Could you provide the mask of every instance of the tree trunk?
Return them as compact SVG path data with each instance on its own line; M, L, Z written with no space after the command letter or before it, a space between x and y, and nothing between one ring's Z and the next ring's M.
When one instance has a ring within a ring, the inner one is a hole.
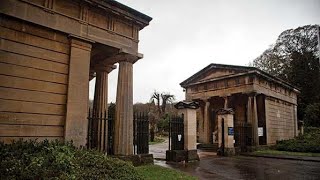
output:
M155 130L154 132L155 128L153 127L151 127L150 132L150 141L153 142L154 142L155 136Z

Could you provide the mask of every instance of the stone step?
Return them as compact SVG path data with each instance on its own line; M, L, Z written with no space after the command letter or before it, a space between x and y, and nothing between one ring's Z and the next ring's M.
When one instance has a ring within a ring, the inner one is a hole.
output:
M218 144L216 143L214 144L199 144L197 145L197 149L205 150L210 151L217 151L218 149Z

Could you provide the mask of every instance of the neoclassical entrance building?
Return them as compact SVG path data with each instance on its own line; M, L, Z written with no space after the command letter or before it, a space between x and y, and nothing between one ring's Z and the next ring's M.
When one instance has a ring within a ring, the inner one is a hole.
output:
M144 56L138 52L139 32L150 23L151 18L133 9L115 1L93 0L2 0L0 4L0 141L9 142L20 138L29 139L53 139L72 140L76 146L84 146L86 142L88 124L87 117L88 113L89 81L96 76L96 85L94 99L94 106L96 110L101 112L107 109L108 85L108 73L116 68L115 64L119 62L119 72L118 76L115 142L115 154L125 155L132 154L133 94L133 64Z
M224 109L228 110L232 109L234 120L234 132L227 133L234 133L234 143L235 147L257 145L274 144L277 140L292 138L297 135L297 95L299 92L295 87L256 68L252 67L239 66L219 64L211 64L184 81L180 85L185 89L186 95L186 100L199 102L201 108L198 111L197 115L198 123L197 127L198 139L199 143L208 143L206 144L218 143L217 133L220 127L217 120L217 114L218 110Z

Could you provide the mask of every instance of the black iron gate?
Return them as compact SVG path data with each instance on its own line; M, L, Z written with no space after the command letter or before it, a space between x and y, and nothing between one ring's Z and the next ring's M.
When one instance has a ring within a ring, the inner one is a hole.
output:
M251 146L252 144L252 128L251 124L250 124L246 122L238 122L234 124L234 131L235 147L238 147L242 153L247 151L247 146Z
M147 114L145 113L135 113L134 116L134 124L133 133L134 141L133 139L134 145L134 154L148 154L149 152L149 119Z
M93 109L89 109L88 120L87 144L87 149L96 149L100 151L105 152L110 155L113 155L114 127L114 113L110 112L111 113L107 113L106 111L98 113Z
M114 133L115 109L114 104L113 106L109 106L108 113L106 111L98 113L93 109L89 109L88 120L87 149L95 149L108 154L109 155L114 155ZM144 113L135 113L133 119L133 138L134 154L149 154L149 120L148 116Z
M169 150L184 150L184 117L182 113L182 116L172 116L169 120Z

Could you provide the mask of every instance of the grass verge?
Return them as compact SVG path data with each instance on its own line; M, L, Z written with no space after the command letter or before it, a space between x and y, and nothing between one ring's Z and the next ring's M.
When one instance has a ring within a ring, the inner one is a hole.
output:
M297 156L314 157L320 157L320 153L312 153L296 152L283 151L273 150L261 150L253 152L253 154L258 155L280 155Z
M189 180L195 180L198 178L190 176L182 172L175 170L163 167L156 165L147 165L145 166L136 167L136 169L140 175L149 180L174 180L178 179Z

